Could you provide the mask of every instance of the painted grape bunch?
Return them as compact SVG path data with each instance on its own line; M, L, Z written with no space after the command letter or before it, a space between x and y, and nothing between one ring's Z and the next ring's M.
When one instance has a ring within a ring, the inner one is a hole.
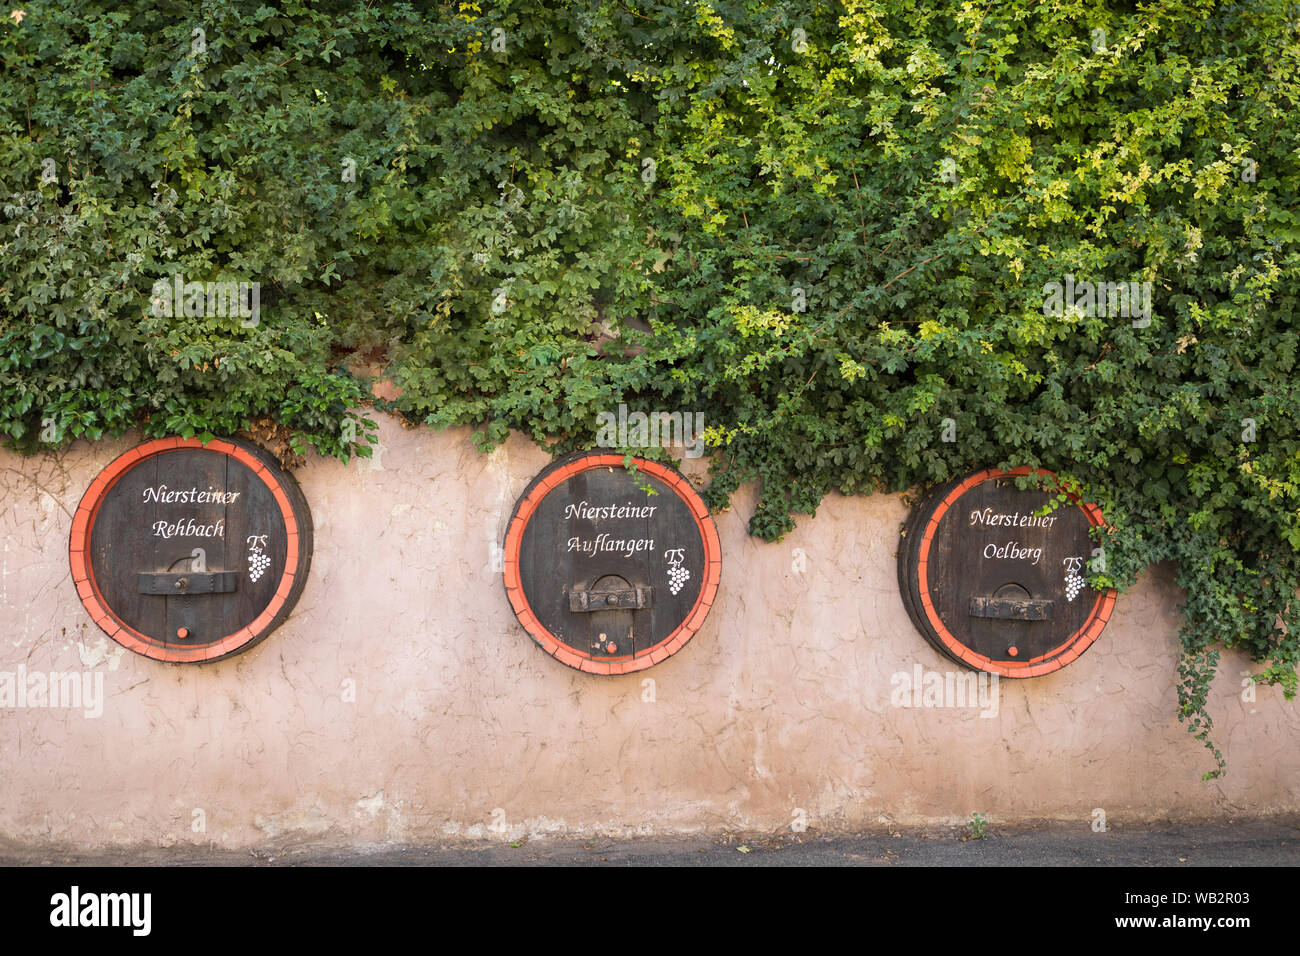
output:
M261 549L266 540L265 534L258 536L250 536L248 540L250 547L248 558L249 577L250 581L255 582L264 574L270 564L270 557Z
M1085 585L1085 579L1078 573L1082 565L1082 558L1077 557L1063 559L1067 569L1065 580L1067 599L1071 603Z
M684 549L671 549L664 554L669 563L668 572L670 593L675 596L681 591L690 577L690 572L684 565Z
M690 572L684 567L679 566L669 570L670 590L673 595L678 594L690 576Z

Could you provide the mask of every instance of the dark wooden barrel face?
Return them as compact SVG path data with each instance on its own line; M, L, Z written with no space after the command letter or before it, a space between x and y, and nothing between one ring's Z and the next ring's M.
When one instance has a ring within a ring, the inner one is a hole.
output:
M1065 503L1044 516L1038 514L1053 497L1049 492L1017 489L1014 478L1030 472L1025 467L1008 473L990 468L943 487L914 510L906 526L899 552L900 586L909 615L928 640L945 655L971 668L1016 678L1040 676L1070 664L1094 642L1108 620L1115 598L1114 592L1097 593L1083 582L1096 545L1088 528L1105 524L1099 508L1081 502Z
M505 540L505 587L520 622L542 648L566 665L595 674L624 674L647 668L678 651L700 627L713 603L722 569L718 534L702 500L678 472L658 464L636 458L637 476L624 468L622 455L581 453L554 463L535 479L518 501ZM653 487L653 496L637 485Z
M92 482L75 515L69 550L73 575L82 602L98 625L119 643L143 655L162 661L193 663L215 660L246 650L264 638L287 617L305 584L311 556L312 526L308 505L295 481L265 451L244 442L220 439L203 446L197 439L170 438L146 442L116 459Z

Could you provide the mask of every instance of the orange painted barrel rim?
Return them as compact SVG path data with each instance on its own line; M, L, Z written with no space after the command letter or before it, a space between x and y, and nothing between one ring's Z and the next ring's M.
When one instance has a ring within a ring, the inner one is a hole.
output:
M956 501L968 490L985 481L1037 473L1056 479L1056 474L1045 469L1022 466L1008 471L992 468L972 474L947 493L923 525L915 576L921 610L932 631L950 655L973 668L1011 678L1030 678L1053 672L1074 661L1095 642L1108 621L1116 599L1116 590L1110 589L1098 595L1089 616L1076 632L1051 651L1029 660L1012 662L995 661L975 652L958 641L943 623L929 598L928 587L928 561L930 549L940 521ZM1082 502L1077 495L1069 493L1072 502L1083 511L1091 526L1106 526L1101 509L1095 504Z
M519 571L520 555L524 531L530 518L548 494L571 477L584 471L609 467L624 468L624 457L616 454L589 453L554 465L537 477L517 505L506 534L504 549L504 579L507 595L519 621L537 644L556 660L583 672L606 675L629 674L649 668L680 650L702 626L715 600L721 574L721 547L716 527L703 501L682 475L671 468L645 459L633 458L637 470L662 481L687 504L700 534L705 554L705 574L697 600L681 624L660 642L633 655L596 657L561 642L538 620L524 592Z
M217 438L205 445L196 438L173 437L149 440L118 456L97 476L83 496L74 515L69 544L69 556L73 580L82 604L96 624L115 641L133 651L152 659L172 663L200 663L231 655L266 636L269 627L286 606L294 586L300 558L300 527L288 494L276 475L246 447ZM106 602L95 579L89 549L95 518L108 492L128 470L146 459L177 449L211 450L228 455L246 466L264 482L275 498L285 524L287 539L285 567L271 602L251 624L214 642L200 646L179 645L146 636L125 623Z

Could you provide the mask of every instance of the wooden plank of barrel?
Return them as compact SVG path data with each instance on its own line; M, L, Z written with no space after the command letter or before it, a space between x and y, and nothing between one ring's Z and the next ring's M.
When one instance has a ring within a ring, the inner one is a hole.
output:
M650 667L681 649L700 628L715 598L722 570L718 534L704 504L687 480L672 468L635 458L636 475L625 468L621 454L579 453L556 462L539 474L521 495L508 526L504 544L506 593L522 626L546 652L563 663L586 672L605 675L624 674Z
M299 486L268 452L242 440L220 439L204 445L196 439L167 438L145 442L118 457L90 484L75 514L68 548L73 578L82 602L93 619L112 638L137 653L158 660L179 663L211 662L247 650L269 635L289 615L305 585L311 561L313 530L310 512Z
M967 667L1014 678L1042 676L1066 666L1093 644L1108 620L1115 600L1115 591L1095 592L1083 580L1096 545L1088 530L1105 522L1097 506L1074 500L1049 512L1044 509L1055 495L1045 491L1017 489L1014 478L1031 472L1027 467L1007 472L989 468L942 486L914 509L903 529L898 555L899 586L909 617L929 642L947 657Z

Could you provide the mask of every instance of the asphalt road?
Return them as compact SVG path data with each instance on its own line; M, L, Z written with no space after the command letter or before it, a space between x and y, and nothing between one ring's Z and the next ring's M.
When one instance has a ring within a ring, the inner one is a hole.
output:
M454 841L425 845L388 845L340 848L314 844L283 844L250 850L178 848L125 848L93 852L55 852L0 845L0 865L177 866L783 866L812 867L847 866L909 867L998 866L1230 867L1300 866L1300 819L1285 818L1166 826L1112 827L1107 833L1093 833L1087 826L1054 824L1003 829L989 827L983 839L973 839L965 829L927 828L845 834L725 834L647 838L532 839L515 844L493 841Z

